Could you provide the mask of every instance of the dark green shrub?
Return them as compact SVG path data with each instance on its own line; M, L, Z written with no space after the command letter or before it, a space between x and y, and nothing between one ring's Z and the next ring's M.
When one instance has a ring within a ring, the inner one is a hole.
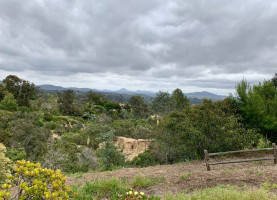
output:
M51 113L47 112L43 114L45 115L43 117L45 121L49 122L53 120L53 115Z
M10 134L11 140L10 144L9 146L13 147L22 148L26 151L28 158L32 160L36 160L46 152L46 142L49 138L51 134L49 130L42 126L40 126L39 122L41 121L41 117L38 113L34 112L26 113L17 112L19 113L15 113L11 116L11 120L9 124L8 130Z
M105 107L107 111L114 110L118 111L119 113L121 110L121 105L120 107L119 103L113 102L106 102L104 106Z
M10 119L13 113L9 111L4 110L0 110L0 143L2 143L6 146L8 147L10 144L12 137L12 135L9 130Z
M87 137L83 134L68 132L70 133L66 133L62 135L62 140L72 143L74 143L78 145L86 145L87 143Z
M97 123L98 124L92 124L85 130L80 133L85 136L83 137L87 139L85 140L89 142L88 146L94 148L92 149L96 149L98 148L100 143L113 140L114 138L114 136L113 131L111 127L107 125L101 125Z
M16 149L14 148L11 148L7 149L7 150L5 154L6 156L7 157L14 162L18 161L19 160L25 160L27 157L27 155L24 149L25 148L20 148Z
M18 109L18 105L16 100L12 94L8 93L0 103L0 108L4 110L12 111L16 111Z
M19 107L19 111L24 112L22 113L27 112L32 112L32 108L31 107L23 106L21 107Z
M140 154L135 158L131 161L131 164L137 167L142 167L153 166L157 164L157 161L151 152L151 151L148 150L146 151L145 152Z
M97 151L97 154L100 159L101 165L102 163L103 170L111 170L113 167L120 166L124 165L125 161L124 154L120 153L114 145L113 143L107 142L106 142L102 148Z
M246 129L239 121L235 115L225 112L218 104L208 100L204 100L202 105L195 106L182 112L173 112L168 116L163 118L156 131L156 135L160 150L156 152L160 158L165 157L167 163L171 163L193 159L198 159L203 158L203 152L206 148L210 152L217 152L234 150L238 150L246 148L254 148L258 143L260 136L254 129Z
M53 144L48 145L47 149L47 153L42 157L40 161L41 161L43 167L54 169L60 169L65 172L71 173L82 172L86 172L94 167L93 157L94 157L91 151L87 150L86 151L83 149L77 146L76 144L61 140L60 140Z
M57 126L55 122L48 122L45 126L46 128L52 130L56 129Z
M118 113L116 110L110 110L110 112L109 110L107 114L114 120L118 119L119 118Z
M142 119L131 119L129 120L115 120L112 125L115 135L118 136L130 137L131 138L140 139L144 138L146 139L151 137L153 129L153 127L148 120Z
M94 105L92 109L94 110L92 111L95 111L97 113L103 113L107 110L102 106L98 105Z

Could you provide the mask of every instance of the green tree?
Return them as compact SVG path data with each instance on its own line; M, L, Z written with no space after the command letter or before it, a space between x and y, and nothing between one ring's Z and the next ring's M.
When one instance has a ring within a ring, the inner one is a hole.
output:
M76 95L73 90L67 90L62 93L59 93L58 97L59 109L62 114L67 115L71 115L80 116L82 112L75 104L76 99L77 99Z
M7 93L7 92L4 85L2 84L0 84L0 102L2 100Z
M97 105L103 105L103 95L95 93L96 92L90 91L86 94L87 101L92 104Z
M173 108L174 110L179 111L180 111L186 107L189 107L190 106L190 102L188 98L184 95L181 89L178 88L174 90L171 97L172 98Z
M211 152L237 150L245 148L253 148L258 142L260 135L253 129L247 129L243 124L239 122L239 118L232 114L223 110L221 105L217 103L214 103L210 100L204 100L202 105L197 105L181 112L173 112L162 120L156 131L156 136L159 143L160 149L158 153L161 154L160 158L166 158L166 162L171 163L188 159L195 159L203 157L203 150L206 149Z
M11 133L9 131L9 127L11 120L11 115L13 115L13 113L9 111L0 109L0 143L2 143L6 146L9 146L12 139L11 137Z
M8 93L0 103L0 108L6 110L11 111L15 111L19 108L18 107L17 103L13 95L9 93L9 95Z
M35 96L37 91L36 90L35 86L33 83L29 83L28 81L21 79L14 75L8 75L3 81L4 84L6 89L9 93L13 94L15 99L16 99L19 106L30 106L30 100L34 99Z
M6 77L3 81L3 82L5 85L7 91L11 93L15 96L16 99L19 94L20 89L21 87L22 81L23 80L14 75L10 75Z
M119 113L121 110L121 105L120 107L119 103L115 102L106 102L104 106L105 107L107 111L114 110L115 110Z
M277 73L275 73L275 74L271 81L272 81L275 88L277 88Z
M164 92L160 91L159 92L155 97L151 103L151 110L158 114L167 114L171 112L173 107L172 100L169 93L168 92Z
M132 112L135 118L147 118L149 114L148 105L144 102L144 98L140 96L132 96L129 101L129 103L132 108Z
M264 82L257 85L253 85L252 87L248 84L246 80L244 80L236 86L236 96L232 97L235 102L240 110L240 114L242 115L244 124L250 127L259 129L259 131L267 137L273 142L277 142L277 109L276 111L277 103L277 92L273 82L266 80Z

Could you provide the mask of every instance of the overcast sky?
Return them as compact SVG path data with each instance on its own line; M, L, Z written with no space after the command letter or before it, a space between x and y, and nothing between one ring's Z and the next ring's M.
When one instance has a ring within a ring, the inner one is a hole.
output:
M186 0L41 0L0 0L0 79L4 79L8 74L14 74L37 84L50 84L64 86L85 87L101 89L119 89L123 87L130 90L171 91L176 88L181 88L184 92L201 91L205 90L219 94L227 94L234 91L235 84L244 78L252 83L256 83L272 77L277 70L277 0L271 0Z

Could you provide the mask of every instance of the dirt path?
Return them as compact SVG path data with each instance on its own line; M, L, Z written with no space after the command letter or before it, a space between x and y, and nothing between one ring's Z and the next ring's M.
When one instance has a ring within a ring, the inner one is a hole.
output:
M258 187L264 182L273 183L277 183L277 165L273 165L273 161L265 161L263 162L257 162L237 164L233 164L213 166L211 171L207 171L203 162L192 162L170 165L161 165L153 167L139 168L127 168L106 172L100 172L84 174L83 177L79 178L69 177L67 181L68 185L80 184L97 179L125 178L131 181L136 175L146 176L152 179L157 178L158 183L150 187L144 188L141 190L150 195L162 195L166 193L178 193L186 191L190 192L196 189L201 189L215 186L221 184L225 184L241 186Z

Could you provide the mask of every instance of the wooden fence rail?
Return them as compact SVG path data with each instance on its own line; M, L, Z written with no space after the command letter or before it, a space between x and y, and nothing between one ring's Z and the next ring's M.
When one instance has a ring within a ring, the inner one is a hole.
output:
M209 171L211 170L210 166L213 165L226 164L235 163L250 162L255 161L270 160L274 160L274 164L277 164L277 152L276 145L277 144L273 143L271 148L252 149L248 150L228 151L226 152L208 153L208 150L204 150L205 157L205 161L208 172ZM214 162L210 163L209 161L211 156L223 155L227 154L238 153L252 152L263 151L271 151L269 150L273 150L273 156L261 158L244 159L236 160L224 161L218 162Z

